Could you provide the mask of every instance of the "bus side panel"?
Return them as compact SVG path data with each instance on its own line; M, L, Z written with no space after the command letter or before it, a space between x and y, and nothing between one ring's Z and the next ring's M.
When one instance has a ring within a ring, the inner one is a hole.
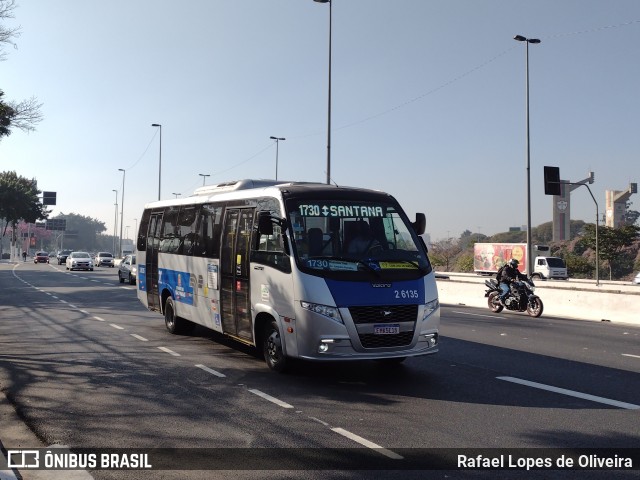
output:
M294 306L294 287L292 275L266 265L251 262L250 269L251 280L250 285L250 294L253 326L255 334L254 339L261 333L256 330L256 316L261 313L268 313L277 320L284 339L284 352L290 356L297 356L297 347L296 338L297 330ZM289 326L291 331L286 330Z
M146 251L137 251L136 255L137 273L138 275L136 281L137 292L137 296L139 300L147 309L148 307L147 289L146 280Z
M220 300L218 270L219 272L219 261L214 259L177 255L160 254L159 263L159 290L161 294L166 290L173 298L175 302L176 314L180 317L218 332L222 332L221 320L219 308Z

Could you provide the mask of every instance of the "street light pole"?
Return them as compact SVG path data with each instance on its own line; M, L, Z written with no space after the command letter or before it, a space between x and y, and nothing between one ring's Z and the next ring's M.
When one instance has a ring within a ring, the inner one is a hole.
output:
M172 193L175 197L176 198L182 194L180 193L174 193L176 192Z
M203 177L203 186L205 186L205 181L207 176L208 177L211 175L209 174L200 174L198 175Z
M327 139L327 163L326 167L327 173L327 178L326 183L329 184L331 183L331 110L331 84L332 44L332 0L313 0L318 3L329 3L329 46L328 89L328 116Z
M525 42L526 46L526 166L527 188L527 237L526 241L527 245L527 260L526 271L529 276L533 271L531 224L531 199L530 176L530 141L529 89L529 44L538 44L542 42L538 39L529 39L520 35L515 35L514 40L521 42Z
M159 127L160 134L159 137L159 173L158 178L159 176L158 185L158 200L160 200L161 196L161 170L162 148L162 125L160 124L154 123L150 126L155 127Z
M276 182L278 178L278 151L279 141L283 141L287 139L280 137L270 136L270 140L271 139L276 141L276 162L275 177Z
M122 194L121 199L121 205L120 224L120 228L119 247L118 249L120 258L122 258L122 251L123 219L124 201L125 181L126 173L125 169L117 169L123 172Z
M115 254L117 253L116 248L117 229L118 211L118 192L115 188L111 191L115 192L115 214L114 221L113 242L113 253Z

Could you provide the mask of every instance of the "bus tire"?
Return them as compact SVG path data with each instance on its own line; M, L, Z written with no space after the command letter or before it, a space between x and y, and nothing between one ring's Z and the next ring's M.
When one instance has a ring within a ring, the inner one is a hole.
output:
M277 372L282 372L286 369L287 363L282 347L282 341L278 327L275 320L272 320L266 324L262 337L262 343L264 358L269 368Z
M166 298L164 309L165 325L168 331L173 334L180 334L180 321L175 312L175 304L173 299L170 296Z

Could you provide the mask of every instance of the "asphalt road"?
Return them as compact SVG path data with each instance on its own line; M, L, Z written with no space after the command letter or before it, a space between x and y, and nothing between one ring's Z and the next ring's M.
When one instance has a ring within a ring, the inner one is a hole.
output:
M442 308L441 343L438 355L408 359L404 364L392 367L375 362L328 364L297 362L288 374L272 373L254 351L198 327L190 336L172 336L165 330L162 316L146 311L136 298L134 286L118 284L116 269L102 268L89 272L66 272L63 265L0 264L0 387L7 400L4 408L12 408L42 446L65 445L75 448L156 448L211 449L203 452L214 458L224 446L223 465L237 464L233 478L328 478L328 472L296 470L294 460L310 452L346 452L354 458L365 449L364 462L393 459L400 464L410 458L477 449L525 449L523 455L537 456L538 449L634 448L637 456L640 448L640 327L544 317L532 319L522 314L493 314L487 309L446 306ZM566 470L512 471L426 471L433 478L573 478L637 478L638 459L634 471L570 471ZM117 471L88 469L93 478L228 478L229 471ZM388 472L353 471L338 461L330 478L399 478ZM5 449L31 447L11 437L13 431L1 428L0 439ZM4 475L38 479L42 472L20 470ZM402 478L425 478L425 472L402 472ZM269 453L270 459L252 457L258 447ZM282 462L283 470L273 472L273 462Z

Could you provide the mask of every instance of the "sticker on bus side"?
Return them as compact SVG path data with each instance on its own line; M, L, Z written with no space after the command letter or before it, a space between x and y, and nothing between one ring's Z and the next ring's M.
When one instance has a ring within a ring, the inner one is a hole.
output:
M165 269L159 269L159 291L162 290L160 283L166 285L174 294L176 301L184 304L193 305L193 289L190 285L190 274L188 273Z
M138 268L138 280L137 278L138 289L141 291L146 291L146 266L144 265L139 265Z

